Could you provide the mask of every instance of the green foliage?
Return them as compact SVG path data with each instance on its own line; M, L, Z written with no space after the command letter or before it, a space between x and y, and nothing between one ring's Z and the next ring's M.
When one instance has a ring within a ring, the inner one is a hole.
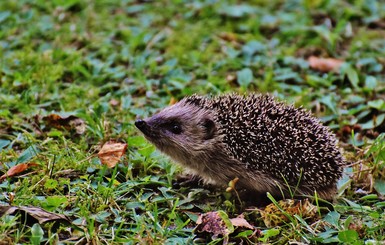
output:
M36 245L40 244L43 240L44 231L43 230L38 223L35 223L31 228L31 236L30 240L31 244Z
M147 117L172 101L193 93L214 94L229 92L268 92L281 99L310 110L336 133L349 161L356 164L349 168L351 180L345 177L341 189L343 199L317 223L311 224L299 217L290 217L291 223L278 228L262 228L257 240L266 243L296 241L315 243L375 244L384 239L383 208L385 156L384 130L385 120L384 32L385 4L379 1L292 0L288 1L270 0L236 2L208 0L197 1L65 0L9 0L0 2L0 168L1 174L17 164L33 162L39 165L19 176L5 179L0 185L0 203L5 204L39 206L49 211L68 215L79 228L72 234L89 243L168 244L215 243L223 242L222 238L213 241L194 232L196 213L225 209L229 218L241 213L237 198L230 195L193 187L176 187L174 183L179 169L136 132L133 123L137 117ZM12 243L56 243L70 236L68 224L36 224L19 214L2 216L0 220L0 240ZM128 143L128 151L114 169L106 169L95 155L100 145L112 139ZM51 126L44 118L53 113L63 116L73 115L84 121L86 125L84 134L77 134L68 128ZM337 71L321 72L309 67L309 56L337 58L345 62ZM234 238L250 242L251 232L240 231ZM251 224L259 227L260 217L253 217Z

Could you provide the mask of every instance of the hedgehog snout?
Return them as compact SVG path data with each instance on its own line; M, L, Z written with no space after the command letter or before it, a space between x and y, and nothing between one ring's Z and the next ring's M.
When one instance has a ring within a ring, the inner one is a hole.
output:
M148 125L147 125L146 121L142 120L143 119L139 119L135 121L135 126L141 131L145 134L148 130L146 129L148 129Z

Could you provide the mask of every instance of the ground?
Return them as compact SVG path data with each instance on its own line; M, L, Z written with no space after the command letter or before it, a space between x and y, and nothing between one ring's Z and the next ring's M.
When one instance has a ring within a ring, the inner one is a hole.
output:
M98 244L177 244L254 243L261 242L279 244L295 241L307 243L378 244L385 239L384 209L385 121L385 2L370 0L293 0L227 1L205 0L200 1L66 0L9 0L0 2L0 169L2 175L0 186L0 240L2 244L22 243L41 244L55 244L59 241ZM187 95L250 91L273 94L278 99L308 109L336 134L343 153L350 164L343 179L339 183L339 194L332 207L319 209L319 217L311 219L287 213L287 222L267 228L259 211L241 202L234 193L200 186L179 185L175 182L182 170L147 142L133 125L135 119L148 116ZM105 142L118 142L127 147L117 165L110 168L103 164L97 153ZM226 225L223 233L203 231L196 223L200 214L205 213L220 217ZM250 226L233 226L227 221L241 214ZM34 213L46 212L48 219L34 218Z

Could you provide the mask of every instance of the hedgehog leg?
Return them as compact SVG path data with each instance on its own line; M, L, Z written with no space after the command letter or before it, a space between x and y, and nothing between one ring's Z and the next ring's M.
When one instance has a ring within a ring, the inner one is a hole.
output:
M176 176L176 181L172 184L177 187L188 186L199 186L203 184L203 180L199 176L191 174L181 174Z
M188 173L184 173L186 174L181 174L176 176L176 180L172 184L174 188L188 187L193 188L199 188L203 187L209 190L215 190L216 186L213 185L204 180L203 178L197 175Z
M245 204L246 207L249 206L265 207L267 205L271 203L271 202L267 196L267 193L264 193L253 191L246 189L242 188L237 190L240 198Z

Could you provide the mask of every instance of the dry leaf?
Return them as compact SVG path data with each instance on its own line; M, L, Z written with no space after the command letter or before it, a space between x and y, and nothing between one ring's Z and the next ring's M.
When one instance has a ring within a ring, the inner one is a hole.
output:
M114 167L119 161L120 159L126 151L127 147L127 144L123 143L111 142L106 142L102 147L98 154L98 156L102 164L106 165L110 168Z
M235 33L227 32L223 32L218 35L218 36L222 39L226 41L231 42L237 41L237 37Z
M86 127L85 122L81 119L77 117L72 115L64 117L61 116L57 114L51 114L43 118L43 120L50 126L59 129L63 129L70 130L75 129L76 133L80 135L84 133L86 129Z
M214 238L215 237L219 236L217 235L227 236L234 231L234 228L228 218L227 214L223 211L212 211L214 212L210 212L203 214L201 214L196 222L199 225L195 228L199 232L204 232L213 233Z
M82 173L81 171L72 169L67 169L63 170L57 171L55 173L55 178L64 178L74 180L74 179L78 179L79 177Z
M23 207L25 206L18 207L6 205L0 205L0 217L6 214L13 214L18 211L22 211L24 212L33 218L38 221L39 224L42 224L46 222L53 221L70 222L70 221L66 216L61 214L57 214L43 210L43 209L35 207Z
M230 219L231 222L233 226L238 227L242 227L247 228L253 230L254 230L254 227L247 222L244 218L243 214L240 215L235 218Z
M309 65L312 69L317 70L323 72L338 71L341 66L344 62L345 61L337 59L331 58L319 58L314 56L310 56L308 59Z
M273 203L267 206L266 206L264 210L260 210L260 213L267 228L278 226L290 221L287 215L291 216L298 215L305 219L308 218L315 218L317 215L317 207L310 203L308 199L300 200L287 199L278 201L278 205L282 208L281 209L278 207ZM280 211L283 210L284 212Z
M115 99L111 99L109 102L110 105L114 107L118 106L119 105L119 101Z
M233 74L229 74L226 76L226 80L229 82L236 82L236 78L238 78Z
M29 168L29 167L38 166L39 166L38 164L34 163L21 163L23 164L18 164L14 166L9 169L8 169L7 173L0 176L0 182L7 178L8 177L12 177L17 175L23 172Z

